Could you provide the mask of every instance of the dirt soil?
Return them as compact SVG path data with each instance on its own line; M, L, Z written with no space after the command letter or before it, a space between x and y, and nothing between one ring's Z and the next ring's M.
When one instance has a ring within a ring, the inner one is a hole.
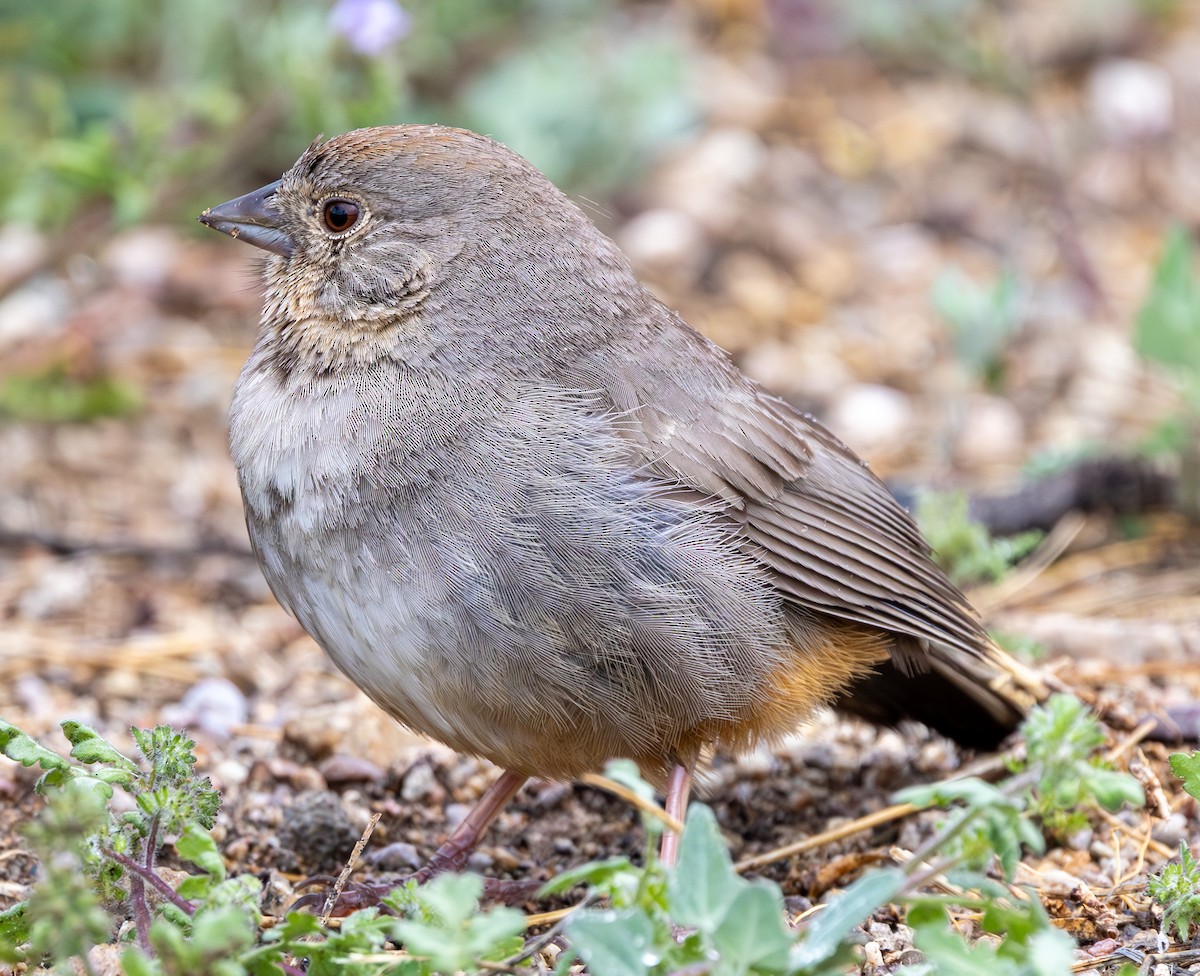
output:
M1019 96L953 71L837 50L799 22L800 3L769 4L777 19L768 30L760 4L698 3L689 23L705 65L697 78L707 122L601 219L661 295L771 388L820 416L890 480L991 491L1014 487L1030 458L1093 446L1129 453L1179 406L1171 384L1135 356L1129 335L1167 226L1200 225L1200 11L1185 4L1171 21L1092 24L1082 3L1014 4L999 24L999 47L1037 82ZM217 834L231 870L263 872L280 907L300 877L339 870L372 811L383 813L360 869L374 878L407 871L431 853L496 771L398 729L345 680L271 597L249 552L225 433L230 387L253 340L260 296L251 250L183 227L143 226L110 235L81 253L16 227L0 228L0 378L63 364L76 377L110 376L138 391L141 407L129 416L76 423L0 421L0 716L54 746L62 718L81 719L129 750L128 726L169 722L192 730L206 771L226 794ZM1089 829L1023 865L1022 876L1079 944L1080 971L1106 972L1116 950L1151 951L1158 926L1144 882L1184 841L1200 844L1196 805L1165 770L1168 752L1195 748L1200 680L1200 531L1176 514L1129 519L1069 515L1012 577L971 594L993 631L1037 641L1041 665L1103 706L1127 734L1149 716L1181 727L1181 745L1162 743L1162 725L1118 754L1151 787L1148 809L1092 819ZM713 765L705 789L737 859L759 854L887 806L898 787L947 777L976 759L919 727L885 731L825 714L787 743ZM623 852L640 858L645 841L636 812L593 786L531 783L501 817L473 863L490 876L547 878L567 866ZM987 287L1009 270L1021 285L1019 326L1000 351L998 380L968 368L930 302L931 287L951 267ZM870 864L904 857L932 829L934 815L902 819L764 866L800 913ZM37 808L30 772L0 759L0 909L23 897L37 869L15 829ZM1123 115L1102 73L1129 63L1158 70L1172 97L1165 119L1144 106ZM865 928L862 973L885 972L913 958L904 925L883 911Z

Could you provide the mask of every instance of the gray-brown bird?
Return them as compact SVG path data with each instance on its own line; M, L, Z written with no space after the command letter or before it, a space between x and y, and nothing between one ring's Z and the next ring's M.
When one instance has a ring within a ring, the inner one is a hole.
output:
M816 422L766 392L637 282L625 257L569 199L520 156L481 135L436 125L367 128L313 144L279 181L202 214L204 224L268 251L261 333L234 391L230 433L251 542L274 594L360 689L403 724L503 768L503 774L421 874L460 868L480 834L529 776L568 779L627 756L667 792L667 811L682 816L695 764L712 748L738 752L790 732L816 708L831 703L885 724L913 717L973 747L995 746L1022 718L1022 698L968 603L934 563L913 521L859 458Z

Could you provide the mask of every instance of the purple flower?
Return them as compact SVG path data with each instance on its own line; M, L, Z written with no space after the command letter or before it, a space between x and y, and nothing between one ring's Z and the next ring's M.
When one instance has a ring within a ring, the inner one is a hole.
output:
M354 50L366 56L377 55L390 45L406 36L410 28L410 15L394 0L338 0L330 14L330 23L334 30L343 36Z

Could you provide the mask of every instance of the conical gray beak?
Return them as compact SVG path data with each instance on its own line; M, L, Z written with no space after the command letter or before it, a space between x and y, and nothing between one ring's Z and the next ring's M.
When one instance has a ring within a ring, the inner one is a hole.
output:
M213 229L227 234L234 238L283 256L290 256L294 250L294 242L281 227L279 214L272 204L272 199L281 181L277 180L256 190L205 211L197 218L200 222Z

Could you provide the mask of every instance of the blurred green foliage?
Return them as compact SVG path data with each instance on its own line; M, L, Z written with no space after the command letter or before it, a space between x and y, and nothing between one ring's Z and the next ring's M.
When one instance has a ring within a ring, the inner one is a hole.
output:
M1044 535L1040 530L1030 530L1007 537L992 538L985 525L970 518L967 495L962 492L921 491L917 496L914 514L921 529L932 548L935 560L958 586L995 582L1001 579L1014 564L1032 551Z
M476 128L512 145L572 191L603 196L631 177L659 149L692 123L695 113L686 95L688 55L666 23L627 9L615 0L404 0L374 0L399 11L405 26L390 42L365 22L357 38L333 22L334 0L116 0L52 3L41 0L7 0L0 11L0 219L61 226L89 205L109 208L118 222L184 219L201 207L280 174L314 137L360 126L411 121L436 121Z
M1180 226L1169 231L1146 298L1137 316L1135 344L1140 356L1159 365L1175 378L1192 408L1200 412L1200 281L1195 270L1194 244L1188 231Z
M1163 370L1177 385L1184 400L1184 408L1179 416L1168 418L1146 445L1148 451L1176 454L1180 461L1179 507L1193 519L1200 520L1200 279L1196 272L1195 247L1190 233L1181 226L1169 231L1146 298L1137 316L1134 343L1140 355Z
M935 310L948 327L957 359L972 376L982 381L989 389L998 390L1003 384L1003 358L1008 344L1022 323L1022 295L1016 276L1010 270L1001 274L991 287L980 286L959 267L952 265L939 274L931 287L930 300Z
M11 375L0 380L0 418L48 422L68 422L93 420L103 417L127 415L136 411L141 405L141 397L138 391L126 382L104 375L84 379L72 376L63 364L57 364L42 372Z

